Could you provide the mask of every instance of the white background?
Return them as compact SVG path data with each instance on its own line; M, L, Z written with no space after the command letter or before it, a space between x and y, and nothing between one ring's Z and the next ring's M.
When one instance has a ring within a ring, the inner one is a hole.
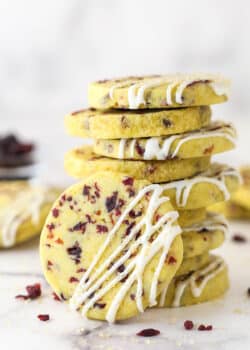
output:
M231 78L234 84L230 103L214 107L215 117L233 120L239 131L239 148L224 158L236 164L248 161L249 136L250 128L249 116L250 104L250 71L249 67L250 57L249 35L250 29L250 2L242 0L235 1L227 0L192 0L186 1L150 0L46 0L40 1L22 0L0 0L0 124L1 131L14 130L37 141L50 161L50 166L62 173L62 165L63 155L66 150L82 141L68 138L63 129L63 117L66 113L86 106L86 97L87 83L92 80L132 74L204 71L219 72Z

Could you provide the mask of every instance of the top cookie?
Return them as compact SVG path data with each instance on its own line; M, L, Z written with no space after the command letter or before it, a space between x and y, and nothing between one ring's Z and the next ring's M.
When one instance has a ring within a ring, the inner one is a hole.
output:
M194 106L208 105L225 102L228 98L230 85L230 81L218 75L210 74L184 74L162 75L156 75L140 77L131 77L109 80L104 80L91 83L88 90L88 99L90 106L99 109L107 109L111 108L130 109L172 108Z

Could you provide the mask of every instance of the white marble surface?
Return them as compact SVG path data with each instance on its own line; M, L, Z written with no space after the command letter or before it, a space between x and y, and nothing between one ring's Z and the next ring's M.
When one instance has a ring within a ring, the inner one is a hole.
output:
M90 350L94 349L119 350L155 349L160 350L186 349L205 350L219 348L223 350L243 350L250 348L250 299L246 295L246 291L250 284L250 223L232 223L231 232L244 234L248 239L248 243L242 244L233 242L229 239L220 251L226 259L229 265L231 278L231 288L224 298L206 304L178 309L150 310L132 320L111 326L105 323L84 320L77 314L69 310L67 305L52 299L51 292L42 275L39 260L37 240L11 250L0 251L0 283L1 287L0 310L0 325L1 349L42 350L60 348L60 350ZM30 302L15 300L15 295L22 293L26 285L39 282L42 284L42 297ZM211 332L185 331L182 322L187 319L191 319L196 323L212 324L215 329ZM138 331L151 327L161 330L161 335L153 338L140 338L135 335ZM43 323L36 318L39 313L50 313L51 320Z

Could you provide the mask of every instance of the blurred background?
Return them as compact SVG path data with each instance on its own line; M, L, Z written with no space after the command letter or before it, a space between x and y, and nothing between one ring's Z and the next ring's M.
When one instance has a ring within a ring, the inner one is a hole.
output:
M35 1L29 0L0 0L0 71L1 81L0 104L0 132L16 131L21 135L33 140L41 145L43 156L49 163L50 176L54 179L66 176L63 172L63 155L66 150L83 142L66 135L63 128L63 118L66 113L83 108L87 105L86 96L88 82L97 79L110 78L122 75L203 71L220 73L232 79L232 95L229 103L213 107L215 117L233 121L238 129L239 137L238 150L223 156L225 160L235 164L249 163L250 101L249 95L250 87L250 50L248 34L250 30L250 22L249 17L250 3L243 0L234 1L224 0L192 0L186 1L152 0L52 0Z

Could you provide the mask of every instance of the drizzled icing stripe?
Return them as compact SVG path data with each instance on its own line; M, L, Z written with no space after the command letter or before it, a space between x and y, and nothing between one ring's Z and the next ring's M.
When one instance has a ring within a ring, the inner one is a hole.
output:
M201 222L187 227L182 228L183 233L184 232L189 232L193 231L200 232L204 230L209 231L213 231L218 230L224 232L224 234L228 234L228 224L224 216L216 213L210 212L207 213L207 218Z
M2 242L4 247L9 247L13 246L15 242L18 229L22 223L30 217L34 223L38 223L40 214L40 208L47 198L48 192L43 188L38 187L36 188L33 187L29 189L21 191L17 198L8 205L3 212L0 217L0 228L2 235Z
M176 191L176 202L179 207L184 207L186 204L193 186L199 183L210 183L216 185L224 195L224 199L227 200L230 198L230 194L226 186L225 181L226 176L232 176L240 179L239 173L234 169L225 168L221 170L219 174L215 174L211 173L212 168L207 171L202 173L200 176L196 176L192 178L183 180L179 180L175 181L162 185L164 190L175 189Z
M147 264L158 252L162 250L158 265L156 268L153 278L149 297L149 301L151 306L156 304L157 290L158 279L170 247L176 236L181 233L180 227L174 223L178 217L178 211L171 211L164 214L153 226L152 222L156 209L170 198L166 197L161 197L163 190L161 186L157 184L152 184L141 189L136 196L128 205L112 229L108 234L104 243L100 248L95 257L76 288L70 300L70 304L71 308L76 309L83 305L81 314L86 315L89 309L105 294L129 274L129 276L117 293L110 306L105 319L110 322L114 322L119 308L123 299L132 285L137 282L137 291L135 297L137 307L140 312L144 311L142 299L143 295L143 288L142 284L144 271ZM142 218L131 231L130 233L106 260L96 269L96 265L116 234L125 218L128 214L148 192L152 192L146 212ZM133 258L125 268L123 272L113 278L103 287L102 285L117 269L122 264L133 254L140 245L142 248L137 256ZM139 238L130 245L125 253L121 254L124 249L133 239L141 228L145 229ZM158 235L155 240L151 243L150 238L156 231ZM94 293L94 295L90 300L89 296Z
M229 85L227 81L218 77L209 74L205 75L194 74L192 75L185 75L177 74L177 75L157 77L153 78L145 79L144 82L140 81L135 83L128 87L128 101L130 109L137 109L141 105L146 105L145 96L145 91L150 88L158 86L162 84L168 84L166 90L166 101L167 105L171 105L175 103L183 104L183 94L185 89L190 85L196 82L205 82L210 85L216 95L228 95L229 91ZM112 85L109 91L109 96L112 100L114 96L114 90L118 88L122 88L127 86L129 82L125 81L120 83ZM172 99L173 89L176 88L175 94L174 98L175 100L173 103Z
M166 158L171 159L176 157L182 145L192 140L214 137L219 137L224 138L231 142L234 146L235 143L236 135L234 128L230 125L226 126L221 124L222 131L217 131L209 130L209 128L202 129L198 132L196 131L180 135L173 135L166 138L160 147L160 142L161 138L157 137L152 137L148 139L145 144L145 150L143 156L143 160L151 160L156 158L158 160L165 160ZM118 156L120 159L124 159L126 143L125 139L121 139L119 143L119 152ZM136 139L130 140L130 157L133 158L134 157L135 149ZM174 150L171 153L171 148L176 140L179 140ZM219 123L212 123L211 127L218 124Z
M187 286L190 286L191 292L194 298L199 298L202 293L208 282L222 271L225 269L226 265L223 259L214 255L212 261L204 268L194 272L190 276L183 280L178 281L175 287L175 292L173 301L171 307L179 307L181 303L181 300ZM169 285L166 285L161 293L160 297L159 306L164 307L166 298ZM202 277L202 281L199 284L197 283Z

